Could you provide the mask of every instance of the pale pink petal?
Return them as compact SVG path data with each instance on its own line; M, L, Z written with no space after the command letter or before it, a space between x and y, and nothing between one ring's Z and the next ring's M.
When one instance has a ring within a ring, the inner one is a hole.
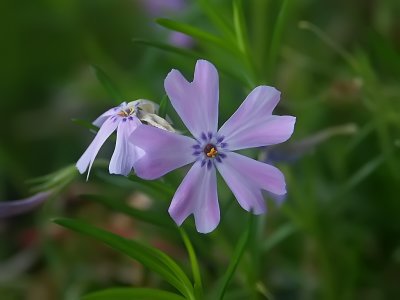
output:
M130 136L129 141L144 151L144 155L134 165L135 172L140 177L146 179L153 179L158 178L173 170L195 161L196 157L193 153L194 149L192 148L196 141L191 138L151 126L145 125L139 125Z
M213 231L219 223L220 217L216 183L216 173L215 168L211 168L201 167L201 162L196 162L191 168L177 190L172 200L169 210L170 215L178 225L181 225L186 218L191 214L194 214L195 222L198 232L203 233L207 233Z
M189 82L184 78L180 72L176 70L172 70L167 76L164 83L165 89L173 106L190 132L197 138L201 137L201 133L216 132L218 124L218 116L219 82L217 70L210 62L203 60L198 60L195 69L193 82Z
M78 161L76 166L82 175L87 169L89 169L88 173L87 178L89 177L90 170L97 154L101 147L107 139L118 126L119 120L110 118L103 123L96 135L94 139L87 149Z
M246 210L251 211L256 214L260 214L266 211L265 203L261 191L262 189L277 195L282 195L286 193L286 186L284 176L280 170L272 166L233 152L228 152L221 163L216 164L218 170L242 207Z
M225 123L218 132L220 136L223 136L229 150L236 150L271 145L281 143L287 140L292 135L296 118L291 116L275 116L271 113L279 101L280 93L275 88L267 86L259 86L252 91L238 109Z
M128 175L132 170L134 164L137 159L140 158L140 152L144 152L139 149L132 143L129 142L129 138L132 132L136 129L140 122L136 117L130 117L131 119L125 117L125 121L121 121L118 126L117 133L116 146L109 165L109 170L110 174L115 174Z

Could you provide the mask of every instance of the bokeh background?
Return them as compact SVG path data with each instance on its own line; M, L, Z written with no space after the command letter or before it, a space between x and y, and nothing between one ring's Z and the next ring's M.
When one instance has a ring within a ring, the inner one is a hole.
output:
M209 59L220 69L220 125L237 108L250 90L258 84L275 85L283 94L277 113L294 115L298 118L295 133L288 145L249 153L272 162L285 172L289 193L281 208L269 199L268 215L256 218L257 226L251 243L230 286L226 299L400 299L400 2L387 0L322 1L312 0L286 1L284 13L279 0L245 0L242 9L247 30L247 43L244 58L230 53L227 32L233 28L232 1L218 0L201 1L79 0L37 1L0 1L0 201L24 198L33 194L35 185L27 180L54 172L75 163L94 137L86 127L70 120L75 119L90 121L109 108L123 101L144 98L160 103L165 96L163 80L171 68L178 68L191 79L196 57ZM79 196L83 194L98 194L146 211L158 212L160 218L168 219L167 210L169 200L135 182L116 176L107 175L107 169L99 164L88 182L76 173L43 206L26 214L0 220L0 298L5 300L24 299L77 299L87 292L113 286L145 286L171 288L148 270L103 245L49 222L53 216L68 216L82 219L127 237L145 241L165 251L189 269L185 250L178 234L146 224ZM216 279L223 274L247 216L235 202L223 183L219 190L224 211L220 226L210 236L199 235L186 223L198 253L205 286L212 291ZM186 23L217 36L225 46L176 34L154 22L161 17ZM98 79L99 72L107 75L120 91L118 96L109 94ZM114 145L110 140L99 155L108 159ZM184 172L177 171L168 179L177 185ZM169 49L160 49L160 42L183 49L182 53ZM218 17L226 21L226 33L218 27ZM170 106L169 115L177 120ZM204 2L211 2L208 11Z

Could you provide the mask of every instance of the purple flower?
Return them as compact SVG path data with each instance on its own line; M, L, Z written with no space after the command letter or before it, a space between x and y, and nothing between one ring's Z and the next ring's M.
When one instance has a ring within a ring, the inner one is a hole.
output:
M156 16L160 16L166 13L170 12L178 12L184 9L185 7L185 1L183 0L142 0L140 1L149 14L155 17Z
M49 192L41 192L30 197L23 199L11 201L0 202L0 218L10 217L26 213L34 209L40 205L50 197L51 193Z
M135 163L135 170L138 176L147 179L155 179L175 169L193 162L194 163L174 195L169 210L171 216L179 226L190 214L194 214L197 231L207 233L215 229L220 219L216 182L216 168L218 170L242 207L246 210L258 214L265 213L266 207L262 194L262 189L278 195L286 194L284 175L275 167L233 152L238 150L275 144L284 142L293 134L295 118L291 116L276 116L271 114L280 99L280 94L274 87L260 86L252 91L231 118L218 130L218 102L219 96L218 73L212 64L204 60L199 60L196 65L193 82L188 82L178 70L172 70L165 80L165 88L173 106L195 139L189 137L147 126L139 126L130 137L134 144L144 150L145 155Z
M154 115L158 107L152 101L142 100L133 101L128 103L124 102L117 107L111 108L96 119L93 123L96 126L101 127L94 139L87 149L78 161L76 166L81 174L89 168L87 179L89 176L90 170L97 154L104 143L113 132L117 130L116 146L109 165L109 172L112 174L128 175L132 170L134 162L144 154L142 150L138 148L132 143L128 143L128 138L141 122L140 120L148 118Z

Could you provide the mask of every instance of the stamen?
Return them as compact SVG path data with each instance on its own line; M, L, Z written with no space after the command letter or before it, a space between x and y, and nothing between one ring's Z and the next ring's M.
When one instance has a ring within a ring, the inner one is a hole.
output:
M204 153L205 153L207 157L211 158L215 158L218 154L217 148L213 145L211 144L207 144L204 149Z
M218 152L215 148L211 148L211 150L205 154L209 157L214 158L215 158L218 153Z
M129 107L125 109L120 111L117 115L121 116L122 117L127 117L133 114L134 110L134 108L133 107Z

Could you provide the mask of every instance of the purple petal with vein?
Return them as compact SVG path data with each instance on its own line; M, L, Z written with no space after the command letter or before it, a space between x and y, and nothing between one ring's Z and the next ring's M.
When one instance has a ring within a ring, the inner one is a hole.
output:
M135 117L136 122L132 120L131 122L121 122L118 127L117 132L116 146L109 165L109 170L110 174L115 174L128 175L132 170L135 161L143 155L143 151L139 149L133 144L128 141L129 137L141 122Z
M101 127L106 120L111 116L115 115L117 108L115 107L108 110L97 118L96 120L92 122L92 124L98 127ZM126 102L124 102L120 105L126 105Z
M275 116L271 113L279 101L280 93L275 88L267 86L259 86L252 91L233 115L225 123L220 129L218 133L225 137L229 150L236 150L271 145L281 143L289 139L293 132L296 118L291 116Z
M109 117L103 124L97 133L94 139L87 149L78 161L76 165L80 173L82 174L88 169L89 169L88 173L87 178L89 177L90 170L97 154L101 147L107 139L118 126L118 121L114 121Z
M173 106L193 136L199 138L202 132L216 132L218 124L219 81L217 71L214 66L210 62L203 60L198 60L196 64L193 82L188 82L178 70L172 70L167 76L164 83L166 92Z
M196 142L191 138L154 127L145 125L139 125L129 138L130 142L143 150L145 154L134 164L135 171L138 176L145 179L155 179L160 177L173 170L188 164L194 161L196 157L192 155L193 149L192 147Z
M34 209L48 199L51 194L50 192L42 192L31 196L31 197L19 200L0 202L0 218L10 217L26 213Z
M213 231L219 223L220 217L216 183L216 173L215 168L208 169L200 166L200 162L196 162L191 168L174 195L169 210L170 215L178 225L181 225L186 218L191 214L194 214L195 222L198 232L203 233L207 233Z
M264 199L260 190L265 190L277 195L282 195L286 193L286 186L284 176L280 170L272 166L233 152L229 152L223 162L223 163L216 164L218 170L242 207L246 210L251 211L256 214L262 214L266 209Z

